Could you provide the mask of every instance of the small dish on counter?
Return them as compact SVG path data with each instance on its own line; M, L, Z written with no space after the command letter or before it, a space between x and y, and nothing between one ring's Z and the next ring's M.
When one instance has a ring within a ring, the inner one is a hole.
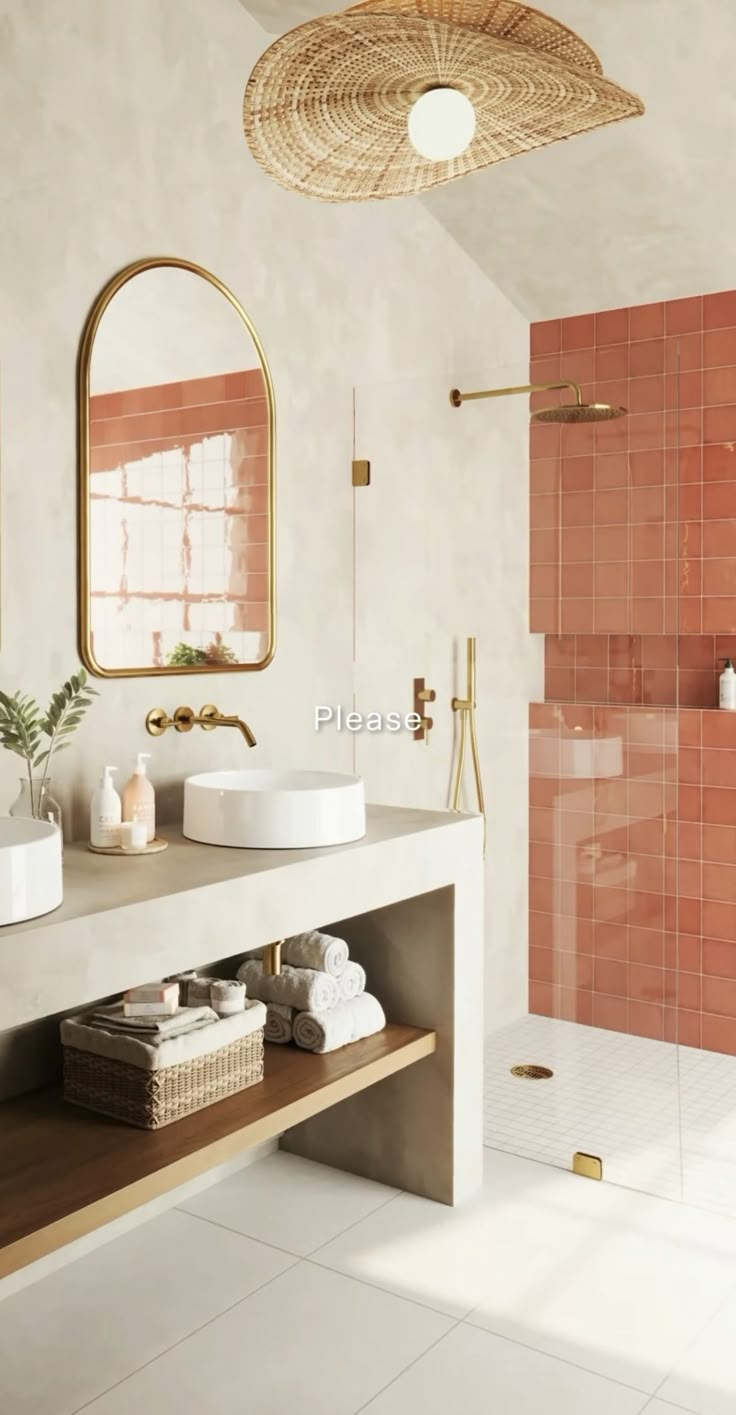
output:
M131 847L120 844L107 847L95 846L89 842L88 849L93 853L109 856L126 856L133 857L160 853L168 848L168 841L160 837L155 837L143 847Z

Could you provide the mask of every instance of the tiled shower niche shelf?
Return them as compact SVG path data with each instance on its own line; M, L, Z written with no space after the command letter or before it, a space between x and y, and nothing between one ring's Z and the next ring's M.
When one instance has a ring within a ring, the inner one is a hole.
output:
M391 1023L383 1032L322 1057L290 1047L266 1046L266 1075L261 1083L154 1133L138 1130L64 1102L60 1088L45 1088L0 1105L0 1278L7 1275L298 1124L433 1054L437 1047L435 1032Z

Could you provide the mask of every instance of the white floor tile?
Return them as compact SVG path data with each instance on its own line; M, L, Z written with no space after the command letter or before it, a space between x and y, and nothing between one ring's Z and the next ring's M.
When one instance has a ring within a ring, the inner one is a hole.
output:
M673 1045L531 1014L494 1032L487 1038L485 1069L485 1144L569 1170L576 1149L602 1156L606 1180L671 1199L681 1198L680 1131L678 1049ZM512 1076L510 1068L520 1062L549 1066L555 1074L551 1080L532 1081Z
M278 1274L293 1262L287 1255L174 1210L155 1219L3 1302L0 1308L0 1410L13 1415L68 1415Z
M490 1331L516 1339L622 1383L653 1393L675 1364L681 1352L698 1334L736 1286L736 1225L733 1221L605 1184L596 1184L537 1166L550 1180L538 1180L536 1199L529 1193L496 1207L495 1220L486 1237L489 1276L485 1294L468 1321Z
M428 1348L450 1327L448 1321L437 1314L303 1262L90 1405L85 1415L129 1415L138 1410L163 1415L231 1415L249 1410L261 1415L283 1415L292 1410L311 1409L322 1415L352 1415Z
M182 1205L184 1210L300 1256L307 1255L394 1197L398 1191L362 1178L280 1151L250 1168L197 1195Z
M568 1415L572 1412L596 1411L596 1415L640 1415L649 1397L645 1395L503 1339L462 1324L451 1332L367 1406L365 1415L443 1415L460 1407L463 1415L489 1415L490 1410L509 1415Z
M486 1155L487 1184L479 1197L455 1209L404 1193L315 1253L313 1261L457 1318L465 1316L477 1305L488 1286L488 1232L493 1224L493 1207L501 1189L507 1186L507 1172L524 1188L530 1176L552 1172L513 1157Z
M697 1415L697 1412L683 1410L683 1407L677 1407L671 1404L654 1398L645 1408L643 1415Z
M319 1251L314 1261L455 1316L467 1316L472 1324L536 1348L627 1385L652 1393L674 1365L684 1343L693 1339L736 1284L736 1223L627 1190L587 1181L543 1165L488 1152L485 1188L480 1198L456 1211L404 1194Z
M736 1407L736 1300L730 1300L717 1314L689 1349L685 1351L659 1393L662 1399L687 1408L699 1415L732 1415Z
M485 1144L569 1170L575 1149L602 1156L606 1181L736 1216L736 1058L531 1014L495 1031L487 1038L485 1069ZM547 1065L555 1072L552 1081L529 1081L511 1076L510 1068L521 1061Z

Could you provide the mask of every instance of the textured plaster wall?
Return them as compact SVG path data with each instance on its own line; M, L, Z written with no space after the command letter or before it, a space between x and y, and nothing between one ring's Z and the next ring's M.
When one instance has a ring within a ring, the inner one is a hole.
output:
M467 573L477 575L473 628L493 635L494 654L503 654L503 673L489 678L482 732L486 774L509 789L489 791L491 808L509 820L503 871L489 862L494 928L489 944L495 1008L521 1009L524 990L526 872L524 703L541 692L537 647L526 635L527 447L523 408L496 423L492 474L485 440L468 450L460 467L458 422L423 423L419 413L429 380L444 393L465 368L484 378L505 362L522 372L527 355L527 324L417 202L334 209L287 194L268 181L251 160L239 127L243 84L267 38L235 0L7 0L0 0L0 262L0 357L2 364L2 686L46 694L76 663L75 364L79 336L89 305L112 274L136 257L176 253L209 267L231 287L249 311L263 340L275 380L278 429L279 638L275 662L265 673L213 679L108 681L75 746L58 762L57 789L78 837L85 833L88 796L103 762L118 763L124 779L136 750L154 747L152 769L164 818L178 815L183 777L193 770L241 763L244 749L234 734L167 736L153 745L142 726L148 708L211 701L250 720L260 743L248 763L352 767L354 740L311 730L314 702L351 702L354 688L353 493L350 483L353 388L410 380L406 412L417 430L409 459L396 459L397 515L414 466L434 460L423 540L402 542L400 559L409 580L413 562L432 563L443 589L442 651L451 663L456 640L467 632ZM392 798L437 805L446 802L450 742L424 753L424 770L408 740L392 781ZM358 595L373 606L386 573L386 544L379 525L359 548ZM381 610L384 647L411 622L428 632L421 602L396 594ZM385 769L377 743L363 761L370 795L385 796ZM0 805L15 795L16 764L0 756ZM499 527L516 568L507 580L497 572ZM390 682L405 702L420 654ZM372 694L382 683L379 658L368 686ZM371 653L376 641L365 637L357 653ZM450 730L447 700L437 707ZM519 915L513 938L506 921Z

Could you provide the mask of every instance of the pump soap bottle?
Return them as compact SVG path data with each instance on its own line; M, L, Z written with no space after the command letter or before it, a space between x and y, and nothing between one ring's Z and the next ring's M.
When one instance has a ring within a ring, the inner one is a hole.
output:
M146 762L150 757L151 753L138 753L135 768L123 791L122 804L122 819L126 822L138 822L145 825L147 842L152 842L155 836L155 794L153 786L147 776Z
M92 845L98 848L113 848L120 844L120 827L122 815L121 800L113 784L112 773L118 769L113 766L106 766L97 789L92 797L90 816L90 840Z
M731 659L727 658L721 661L725 664L724 670L720 676L719 683L719 706L721 710L736 711L736 673Z

